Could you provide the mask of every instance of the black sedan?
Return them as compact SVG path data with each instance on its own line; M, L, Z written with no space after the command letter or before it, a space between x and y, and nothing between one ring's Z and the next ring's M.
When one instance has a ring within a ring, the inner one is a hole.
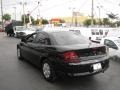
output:
M78 76L89 75L96 74L102 72L104 72L109 66L108 50L106 46L98 44L92 43L84 37L79 34L72 32L65 31L57 32L47 32L43 31L43 32L34 33L25 37L21 41L17 46L17 55L20 60L24 59L28 60L35 65L41 68L44 78L49 81L53 81L58 77L56 76L63 74L61 75Z

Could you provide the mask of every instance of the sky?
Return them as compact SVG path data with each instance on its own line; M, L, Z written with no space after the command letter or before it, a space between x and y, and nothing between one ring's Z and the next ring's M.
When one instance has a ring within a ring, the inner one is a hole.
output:
M12 17L12 19L15 19L15 6L16 8L16 19L19 20L20 20L21 16L23 13L23 7L20 3L20 2L25 3L26 3L25 8L25 12L26 14L30 12L32 17L33 16L36 19L40 17L42 17L46 19L49 19L57 17L68 17L72 16L72 11L76 11L81 13L83 15L87 16L91 16L91 2L92 0L8 0L3 0L3 10L4 14L7 13L9 13ZM107 15L105 14L112 13L110 12L120 15L120 0L113 0L115 1L111 0L94 0L92 1L94 1L94 15L97 19L99 16L99 9L100 11L100 17L107 17ZM100 9L97 8L99 5ZM37 3L40 2L40 4Z

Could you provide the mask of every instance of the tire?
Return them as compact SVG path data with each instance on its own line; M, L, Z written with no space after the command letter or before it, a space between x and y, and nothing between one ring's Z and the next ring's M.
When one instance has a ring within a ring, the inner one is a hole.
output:
M52 65L48 60L44 60L42 64L42 73L44 77L47 81L52 82L56 81L57 77L57 76L54 69Z
M21 49L19 48L17 48L17 57L19 60L23 60L23 58L21 54Z

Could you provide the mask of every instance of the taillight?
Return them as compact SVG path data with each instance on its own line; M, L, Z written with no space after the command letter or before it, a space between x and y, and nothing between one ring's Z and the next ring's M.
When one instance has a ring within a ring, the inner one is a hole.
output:
M68 62L71 63L69 62L75 63L76 62L80 62L79 58L78 60L78 55L73 51L68 51L70 52L66 52L62 54L64 61L64 62Z

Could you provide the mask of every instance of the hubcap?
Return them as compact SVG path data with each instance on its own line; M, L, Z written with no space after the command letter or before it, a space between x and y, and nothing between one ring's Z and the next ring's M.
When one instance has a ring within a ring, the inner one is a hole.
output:
M20 56L20 49L17 49L17 55L19 59Z
M43 68L43 73L46 78L49 78L51 73L50 71L50 67L48 63L44 63Z

